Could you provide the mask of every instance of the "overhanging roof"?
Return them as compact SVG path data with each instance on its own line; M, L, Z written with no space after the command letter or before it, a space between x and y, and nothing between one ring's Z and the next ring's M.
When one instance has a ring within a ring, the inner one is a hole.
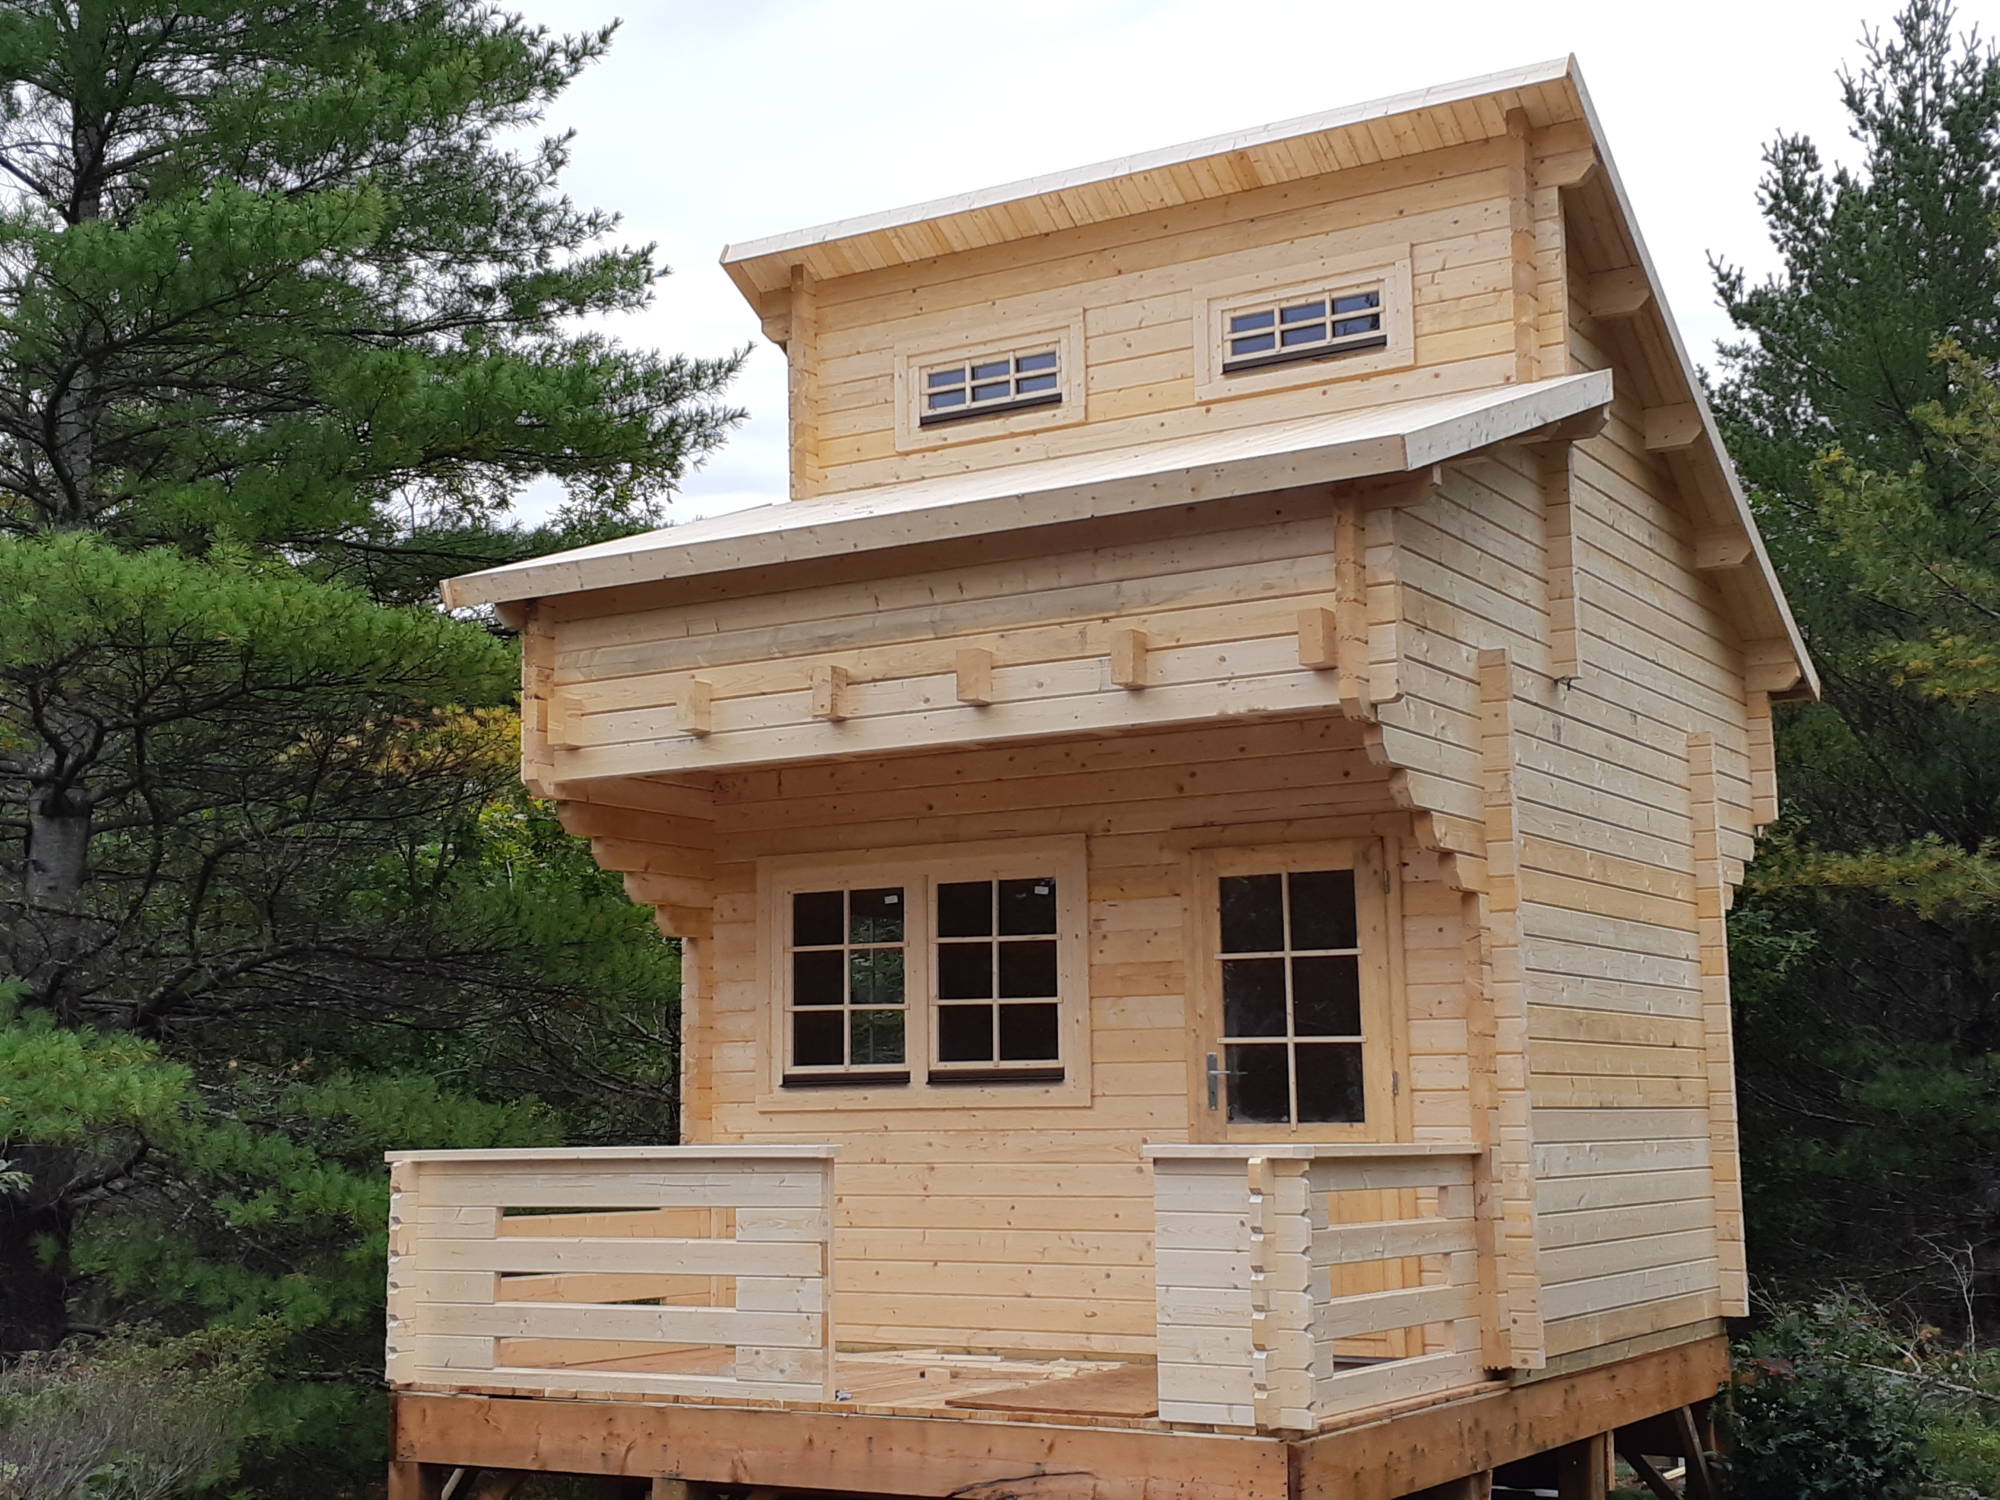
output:
M443 585L447 605L464 608L824 558L1417 470L1605 406L1613 395L1610 371L1592 371L1537 382L1154 442L1139 446L855 490L822 499L769 504L463 576Z

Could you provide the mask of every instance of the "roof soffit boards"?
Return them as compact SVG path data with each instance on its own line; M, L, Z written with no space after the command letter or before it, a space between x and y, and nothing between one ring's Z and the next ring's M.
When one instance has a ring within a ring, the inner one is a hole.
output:
M1565 125L1584 131L1589 145L1566 198L1578 230L1571 244L1595 291L1623 300L1618 362L1632 366L1633 388L1645 406L1671 410L1685 422L1689 439L1665 458L1695 508L1698 549L1721 552L1732 564L1709 572L1744 625L1749 646L1767 654L1764 673L1779 696L1818 695L1818 680L1670 312L1574 58L1563 58L901 208L731 245L723 250L722 265L769 327L781 329L794 266L822 278L861 273L1456 145L1506 133L1508 113L1520 109L1534 131ZM1795 669L1790 677L1769 657L1773 649Z

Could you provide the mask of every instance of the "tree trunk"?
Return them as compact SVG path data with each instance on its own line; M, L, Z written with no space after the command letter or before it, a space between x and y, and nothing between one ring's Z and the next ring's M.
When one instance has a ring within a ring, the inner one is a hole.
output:
M55 1347L68 1332L68 1256L72 1225L70 1206L61 1198L52 1202L41 1196L0 1196L0 1337L0 1360L28 1351ZM38 1167L53 1166L53 1177L66 1178L67 1166L52 1159L56 1154L30 1148L14 1153L11 1166L34 1173Z

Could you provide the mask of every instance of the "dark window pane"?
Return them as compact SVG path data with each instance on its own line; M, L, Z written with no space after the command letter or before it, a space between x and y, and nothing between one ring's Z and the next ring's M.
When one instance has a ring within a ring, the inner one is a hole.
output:
M989 1005L957 1006L940 1006L937 1013L939 1062L981 1062L993 1060L993 1008Z
M936 370L929 373L927 379L928 387L935 388L962 385L965 381L965 371L962 366L946 370Z
M1364 318L1341 320L1334 325L1334 336L1341 337L1377 332L1380 328L1379 317L1371 316Z
M999 944L999 994L1003 997L1052 998L1058 995L1057 960L1057 944L1053 941L1017 941Z
M992 910L993 888L991 881L941 883L937 888L937 934L946 937L986 936L992 932Z
M1059 382L1054 374L1026 376L1019 380L1017 388L1021 394L1029 394L1054 390Z
M1058 1026L1058 1006L1054 1004L1003 1005L999 1009L999 1058L1004 1061L1053 1061L1059 1057Z
M1231 316L1229 323L1229 333L1240 333L1260 329L1267 329L1273 326L1274 314L1270 309Z
M1281 877L1274 875L1222 877L1219 883L1222 952L1274 952L1284 949Z
M1269 334L1260 334L1247 337L1232 339L1230 349L1232 356L1245 356L1269 351L1274 348L1274 337Z
M802 947L840 944L843 940L843 891L797 892L793 897L793 922L792 945Z
M793 973L792 1002L799 1006L841 1005L844 996L843 973L843 954L837 950L795 952L792 957Z
M851 1062L857 1065L901 1064L904 1060L904 1012L899 1010L850 1011Z
M963 404L965 399L965 391L961 388L929 394L928 405L933 409L943 409Z
M1288 1072L1288 1047L1283 1043L1227 1046L1228 1088L1228 1111L1230 1120L1236 1122L1285 1123L1291 1120Z
M1016 367L1020 372L1051 371L1056 370L1058 357L1054 350L1020 356L1016 361Z
M1357 957L1349 956L1292 958L1294 1034L1300 1036L1360 1036L1361 1028Z
M976 380L1004 377L1011 373L1011 366L1008 360L979 363L972 366L972 376Z
M1001 881L999 888L999 932L1004 935L1030 935L1053 934L1056 930L1056 885L1052 878Z
M1285 960L1281 958L1262 959L1229 959L1222 963L1225 1035L1236 1037L1281 1036L1286 1035Z
M901 1005L904 999L904 956L900 950L860 950L849 953L850 1003L856 1005Z
M983 999L993 997L992 944L985 942L941 943L936 946L938 996L942 999Z
M1298 1077L1299 1116L1301 1122L1361 1122L1365 1116L1361 1045L1316 1043L1298 1045L1296 1061Z
M793 1017L793 1064L800 1067L837 1066L845 1061L842 1050L843 1034L842 1013L836 1011L795 1013Z
M903 941L904 923L904 908L901 888L882 888L849 892L849 941L857 943L896 943Z
M1290 306L1281 309L1280 321L1286 324L1323 319L1326 313L1326 304L1323 300L1309 303Z
M1011 393L1008 383L998 383L973 387L973 397L975 401L1003 400Z
M1325 326L1316 324L1307 326L1284 329L1280 340L1284 347L1290 348L1322 341L1326 338Z
M1341 314L1379 307L1379 291L1372 291L1338 297L1334 301L1334 311Z
M1356 946L1356 912L1354 875L1350 870L1292 872L1289 877L1291 948L1295 950L1349 949Z

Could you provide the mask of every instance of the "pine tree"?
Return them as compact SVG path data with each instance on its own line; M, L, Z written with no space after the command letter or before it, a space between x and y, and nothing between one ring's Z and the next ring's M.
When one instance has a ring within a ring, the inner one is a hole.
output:
M611 244L615 221L562 196L566 142L529 136L543 109L607 47L611 33L553 36L470 0L0 0L0 837L0 980L0 1154L26 1182L0 1191L0 1354L139 1313L173 1324L277 1319L292 1367L361 1375L376 1363L385 1146L501 1144L636 1129L671 1139L675 957L645 917L512 790L513 648L484 624L436 609L437 577L653 523L674 486L736 419L720 396L742 355L706 360L644 354L582 330L591 316L644 306L660 273L649 250ZM528 530L509 518L524 483L547 477L567 495L551 524Z
M1781 269L1761 284L1718 264L1717 287L1743 338L1725 347L1713 401L1826 684L1824 703L1787 714L1779 735L1785 814L1774 849L1755 868L1733 923L1747 1196L1755 1261L1792 1284L1857 1276L1943 1320L1976 1318L2000 1291L2000 1205L1991 1188L2000 1151L2000 795L2000 629L2000 555L1991 532L1997 481L1992 370L2000 355L2000 59L1974 35L1957 36L1948 0L1912 0L1884 36L1866 37L1862 67L1840 81L1859 161L1830 171L1810 141L1786 136L1769 147L1761 200Z

